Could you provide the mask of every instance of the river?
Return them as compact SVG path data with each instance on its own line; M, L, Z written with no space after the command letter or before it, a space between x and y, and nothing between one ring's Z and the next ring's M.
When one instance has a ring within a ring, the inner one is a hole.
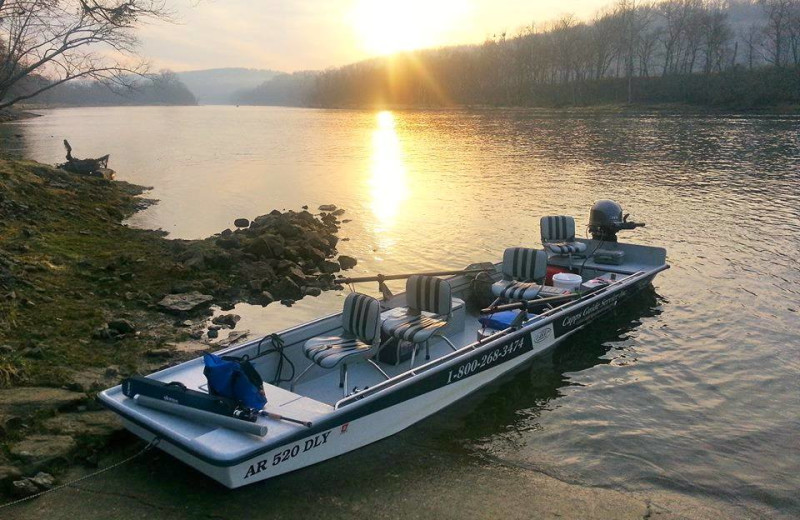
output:
M624 114L516 110L391 112L199 106L47 109L42 117L0 127L2 148L49 164L64 160L63 139L68 138L77 157L109 155L118 179L154 187L148 195L160 202L131 218L130 225L163 229L175 238L201 238L230 227L235 218L332 203L346 210L339 251L359 259L353 274L386 273L462 267L472 262L498 259L504 247L539 244L539 217L550 214L573 215L582 230L594 199L616 199L644 228L622 234L621 240L667 247L671 269L657 276L654 288L620 312L558 348L553 355L463 404L382 443L411 443L415 457L430 456L462 470L465 485L481 486L481 479L469 475L487 465L534 468L566 482L633 493L664 493L714 505L734 516L800 516L800 116ZM239 305L240 327L267 333L341 308L343 294L331 292L288 308L275 304L265 308ZM394 465L397 478L419 478L421 464L399 463L404 453L392 450L373 460L358 455L363 475L381 474ZM305 478L280 480L281 493L290 494ZM402 496L389 495L398 512L403 510ZM484 513L503 514L498 504ZM376 292L368 283L358 290ZM307 479L321 471L310 467Z

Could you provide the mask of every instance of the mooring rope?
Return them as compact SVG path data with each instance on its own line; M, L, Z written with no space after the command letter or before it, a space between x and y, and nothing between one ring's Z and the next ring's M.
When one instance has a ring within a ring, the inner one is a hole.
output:
M0 505L0 509L2 509L40 497L44 495L73 485L91 478L126 464L139 457L153 448L157 446L161 439L156 437L140 451L133 455L109 466L71 481L23 498L4 504Z

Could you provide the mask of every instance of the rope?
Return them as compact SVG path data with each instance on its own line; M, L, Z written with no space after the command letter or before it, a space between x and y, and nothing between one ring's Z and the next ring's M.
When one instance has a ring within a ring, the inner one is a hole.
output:
M81 477L71 481L40 492L11 502L0 505L0 510L9 507L28 501L73 485L116 468L128 463L142 455L158 445L160 438L156 437L140 451L135 454L112 465Z
M256 356L251 359L256 359L260 357L275 353L279 354L279 358L277 362L275 377L269 384L278 386L283 382L289 382L293 380L295 375L295 368L294 364L284 352L285 345L283 339L277 333L273 333L262 338L258 343ZM291 376L288 378L281 378L285 361L291 369ZM269 339L272 344L272 348L262 352L262 343Z

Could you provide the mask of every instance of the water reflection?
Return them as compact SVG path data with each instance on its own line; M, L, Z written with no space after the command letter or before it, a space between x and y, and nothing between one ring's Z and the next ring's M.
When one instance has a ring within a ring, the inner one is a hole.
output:
M390 111L381 111L376 117L378 127L373 133L373 142L370 184L372 200L371 208L376 219L375 226L375 231L379 236L383 232L391 229L395 222L399 208L408 197L407 174L406 167L403 160L403 152L398 135L395 128L395 117Z

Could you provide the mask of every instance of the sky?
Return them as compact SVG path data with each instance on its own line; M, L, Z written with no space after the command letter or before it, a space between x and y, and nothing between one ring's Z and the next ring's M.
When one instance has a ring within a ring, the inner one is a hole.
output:
M175 23L156 22L145 26L139 34L142 42L141 51L157 69L166 68L178 71L228 67L262 68L291 72L299 70L316 70L340 66L374 56L402 50L465 43L480 43L489 36L505 32L514 35L522 26L556 19L566 14L574 14L586 20L599 9L610 4L612 0L166 0L175 15Z

